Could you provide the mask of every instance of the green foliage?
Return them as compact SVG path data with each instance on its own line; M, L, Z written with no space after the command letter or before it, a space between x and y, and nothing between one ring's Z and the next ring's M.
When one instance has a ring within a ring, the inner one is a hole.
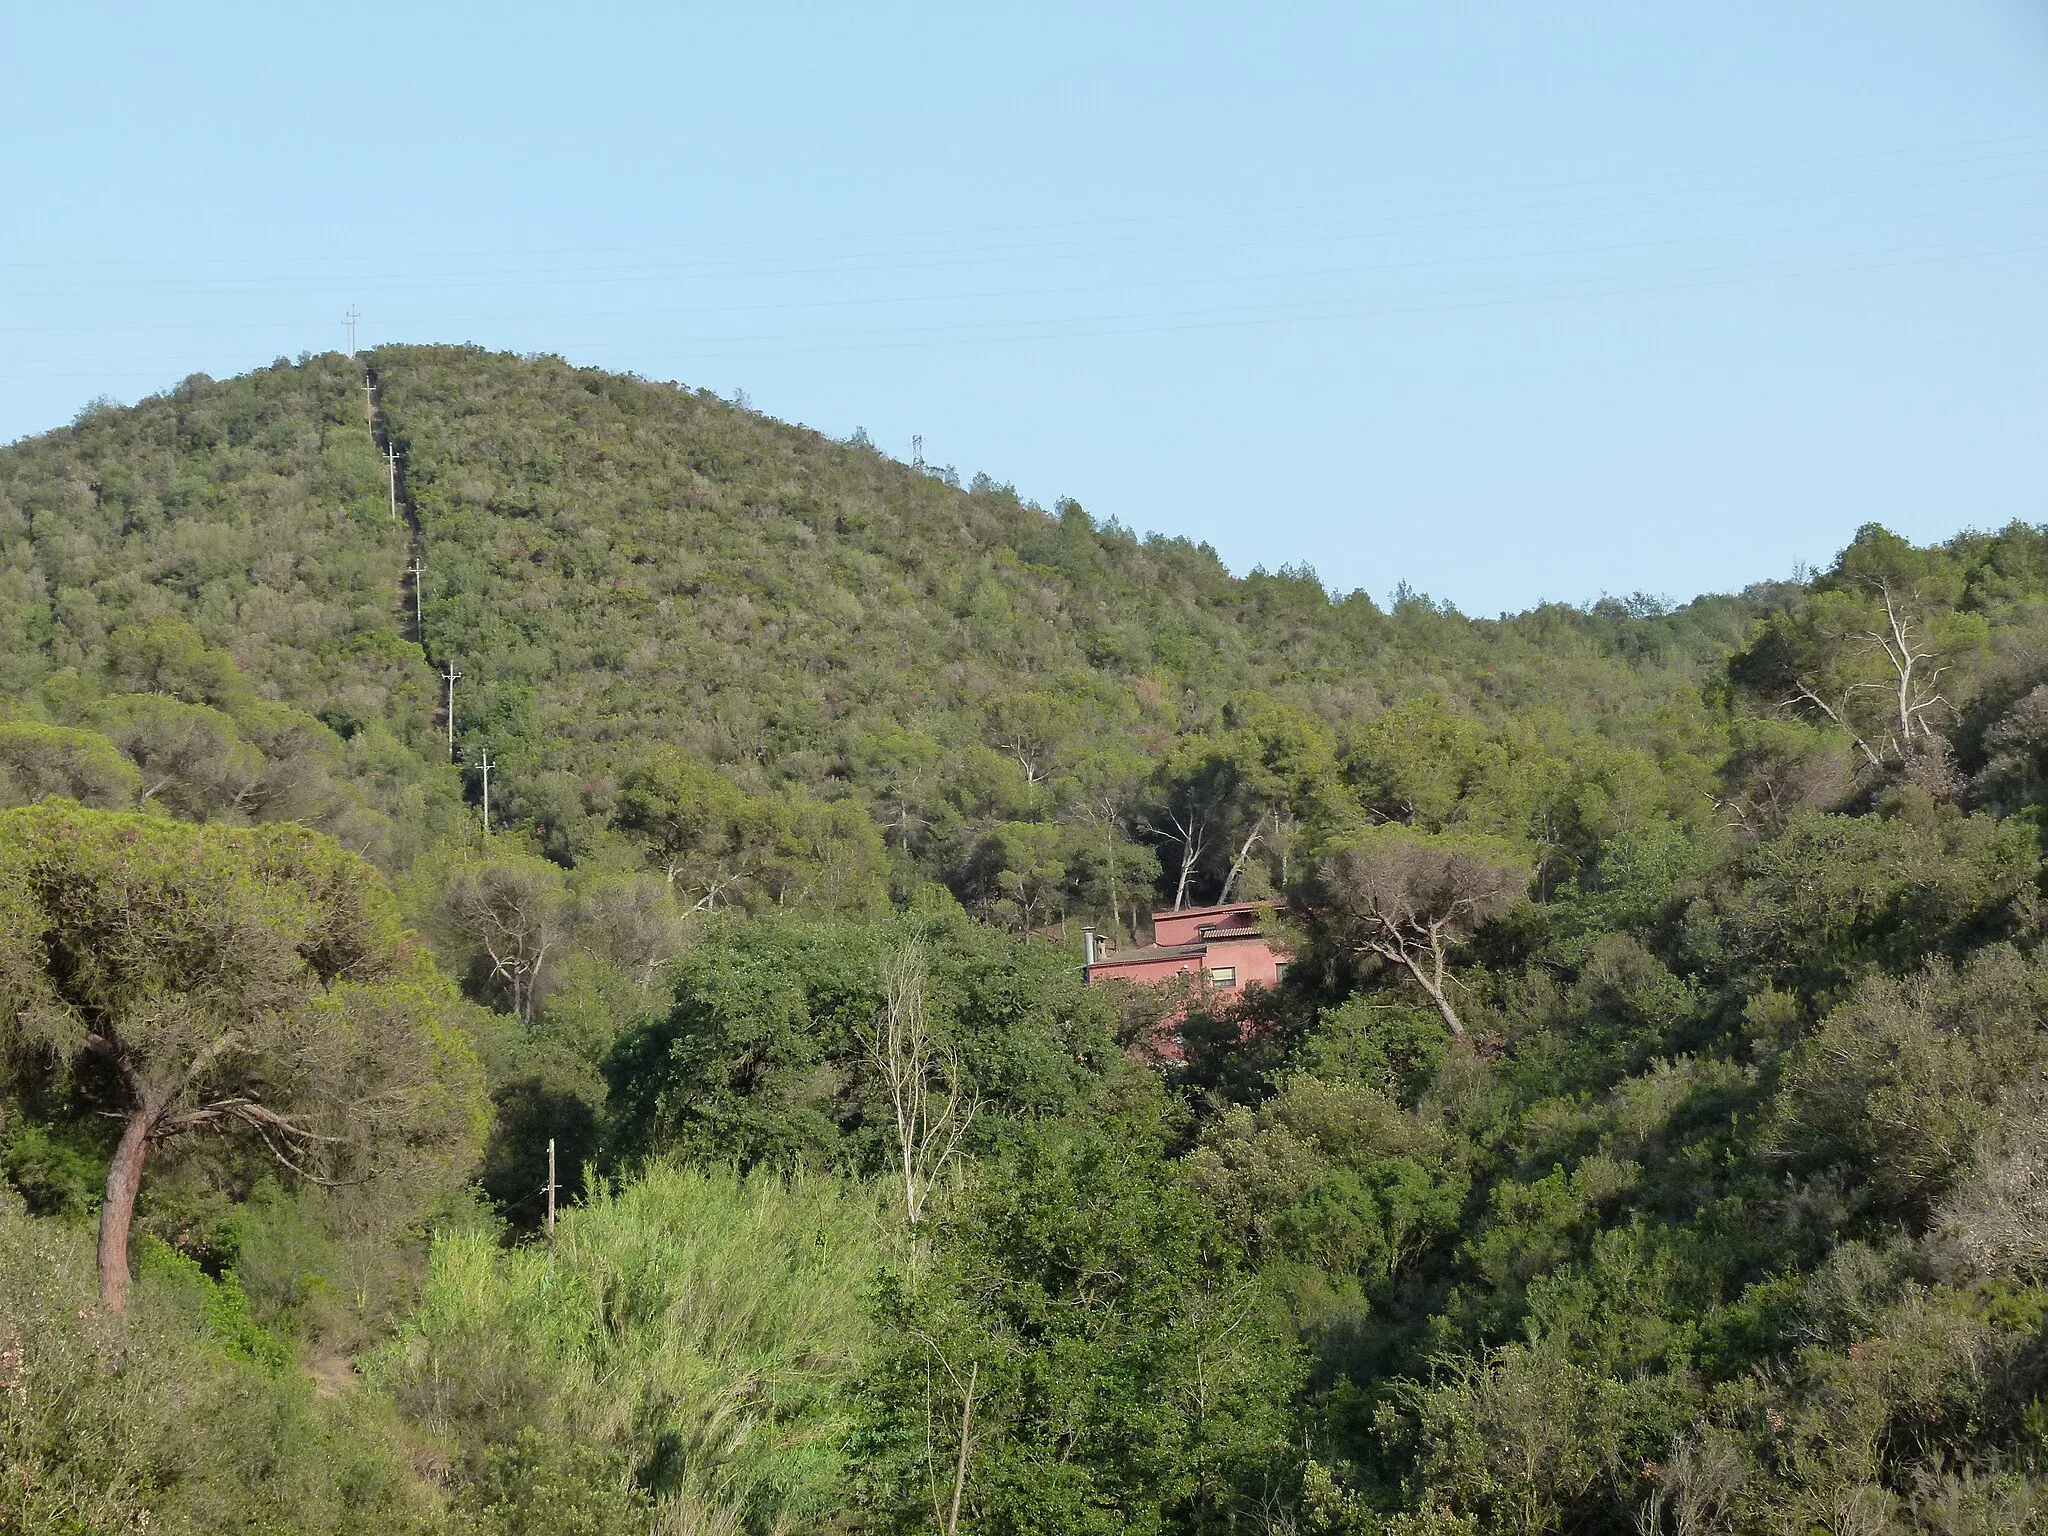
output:
M693 776L698 831L676 847L689 904L873 909L884 870L869 830L980 914L1025 930L1070 916L1133 932L1161 864L1197 898L1283 890L1314 824L1331 813L1344 742L1405 696L1434 689L1503 759L1460 815L1492 831L1556 822L1573 850L1647 796L1668 807L1697 800L1699 774L1653 719L1671 692L1707 678L1757 605L1716 598L1670 614L1552 608L1498 623L1411 601L1385 613L1362 594L1334 598L1305 570L1232 579L1208 548L1028 505L986 476L965 492L872 452L754 416L702 392L464 348L387 348L368 359L417 516L425 650L400 599L411 530L384 515L381 459L364 419L361 366L328 354L221 383L196 376L160 397L0 451L0 691L42 690L55 716L122 692L221 711L253 745L252 701L288 703L345 736L341 776L396 825L386 857L399 867L444 828L462 785L440 762L435 665L460 653L459 748L500 762L498 804L559 862L586 862L637 845L668 867L645 802L649 773ZM181 814L252 815L228 737L162 714L123 723L160 758L186 748ZM1156 813L1192 786L1205 827L1194 859ZM1502 727L1537 708L1561 713L1532 736ZM1526 786L1538 799L1497 814L1479 802ZM1591 698L1604 710L1597 733L1562 723Z
M371 1368L413 1418L449 1445L465 1482L464 1500L510 1531L610 1529L644 1519L661 1528L767 1531L812 1528L828 1516L846 1470L841 1447L849 1410L841 1385L868 1337L860 1296L880 1255L880 1201L863 1188L822 1177L739 1176L655 1165L629 1186L601 1190L562 1218L552 1247L502 1248L487 1231L440 1236L419 1309Z
M1081 1102L1115 1057L1104 1000L1083 986L1072 952L1048 944L1015 944L956 913L915 915L884 926L768 921L714 927L674 968L672 1010L624 1039L608 1065L619 1155L670 1154L709 1164L829 1165L868 1174L886 1167L896 1132L870 1049L873 1023L882 1006L881 960L907 936L922 938L930 965L929 1011L936 1031L957 1049L971 1088L992 1116L1059 1115Z
M7 1008L0 1049L30 1073L71 1072L124 1126L108 1170L103 1279L109 1304L118 1309L126 1279L126 1227L151 1143L188 1133L236 1134L298 1175L432 1186L463 1166L483 1127L476 1059L453 1016L451 992L398 922L395 904L369 866L328 839L298 827L222 829L54 803L0 813L0 1001Z
M134 803L142 784L142 773L104 734L25 720L0 721L0 792L10 804L34 804L51 797L68 798L97 809L126 809Z
M321 1399L288 1364L282 1345L252 1322L238 1292L157 1249L125 1318L111 1319L94 1306L91 1249L85 1233L25 1216L16 1203L0 1197L0 1528L28 1533L113 1529L175 1532L408 1533L444 1529L434 1497L415 1482L395 1425L379 1405L365 1398Z
M2013 1086L2040 1081L2048 1056L2048 971L2003 945L1978 951L1960 972L1939 960L1910 979L1870 976L1802 1042L1787 1061L1771 1145L1801 1162L1834 1167L1869 1194L1886 1216L1911 1215L1925 1222L1933 1206L1966 1168Z
M175 390L0 450L0 806L0 1022L8 1039L0 1166L38 1215L9 1210L0 1335L0 1525L296 1529L623 1530L943 1529L965 1439L964 1531L1588 1532L2041 1531L2048 1450L2048 1022L2039 972L2048 756L2048 532L2018 525L1921 549L1872 526L1816 577L1672 607L1639 597L1475 621L1404 588L1386 608L1294 569L1231 578L1209 549L909 467L686 389L464 348L386 348L369 359L415 521L391 520L357 364L330 355ZM80 1243L133 1092L86 1027L114 1016L151 1091L197 1058L140 1041L220 1029L252 1016L174 1113L293 1108L423 1169L409 1188L308 1185L252 1139L166 1139L137 1210L148 1264L120 1332L86 1300ZM863 1180L897 1160L899 1122L874 1056L883 957L916 941L930 960L929 1022L979 1110L921 1225L887 1237ZM1076 928L1138 945L1159 906L1271 895L1298 944L1284 984L1219 997L1081 986ZM534 1232L550 1140L569 1204L550 1263ZM446 982L367 873L310 827L387 870ZM479 1190L450 1194L445 1175L482 1138ZM438 667L462 668L450 763ZM392 1129L424 1106L430 1147ZM488 829L474 763L493 760Z
M1960 814L1951 807L1928 807L1891 817L1795 815L1781 837L1756 844L1744 857L1738 874L1689 908L1684 919L1684 947L1702 971L1815 996L1831 993L1855 970L1874 963L1899 974L1916 969L1930 955L1958 956L1977 944L2003 939L2032 925L2042 858L2031 826Z
M241 700L246 687L231 654L209 647L194 626L177 617L159 616L140 623L123 625L107 637L104 668L111 693L167 696L187 703L228 707Z
M1359 1083L1411 1106L1434 1078L1449 1046L1449 1036L1441 1021L1428 1011L1357 995L1338 1007L1328 1011L1301 1043L1294 1058L1302 1069L1326 1079Z
M1022 1130L980 1172L936 1236L933 1259L888 1282L880 1308L880 1345L860 1387L861 1426L855 1442L865 1503L888 1529L914 1529L943 1516L974 1386L962 1519L975 1530L1084 1532L1201 1526L1248 1515L1291 1474L1283 1405L1300 1376L1299 1360L1252 1280L1231 1263L1209 1216L1165 1155L1171 1131L1157 1096L1115 1085L1094 1118Z
M27 1121L10 1127L0 1154L0 1167L29 1210L38 1215L77 1218L96 1210L100 1198L107 1152L102 1139L92 1134L96 1128L74 1123L43 1124Z
M138 1275L160 1281L172 1293L182 1293L188 1304L195 1304L203 1326L229 1357L256 1366L272 1376L282 1375L294 1361L289 1344L261 1326L252 1315L249 1299L233 1270L226 1271L217 1279L208 1275L196 1261L156 1240L146 1240L141 1246L136 1267Z

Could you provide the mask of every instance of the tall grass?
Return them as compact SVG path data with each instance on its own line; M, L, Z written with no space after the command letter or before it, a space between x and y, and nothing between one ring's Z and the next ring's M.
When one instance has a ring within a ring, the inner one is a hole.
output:
M496 1451L554 1433L607 1446L646 1499L649 1529L665 1532L789 1532L824 1526L838 1487L847 1410L841 1391L866 1344L862 1293L874 1272L884 1228L879 1198L870 1189L821 1175L747 1175L655 1165L634 1183L603 1189L561 1218L553 1255L540 1243L505 1250L489 1234L457 1233L437 1238L421 1306L372 1368L413 1416L464 1458L483 1465Z

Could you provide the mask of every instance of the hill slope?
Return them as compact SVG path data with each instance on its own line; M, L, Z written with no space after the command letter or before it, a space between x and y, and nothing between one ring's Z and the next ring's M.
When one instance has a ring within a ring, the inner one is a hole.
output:
M1110 822L1111 859L1185 861L1145 791L1181 740L1228 734L1252 707L1296 709L1338 743L1397 699L1432 691L1480 721L1546 710L1622 743L1644 741L1656 712L1712 671L1762 607L1762 599L1705 599L1673 614L1615 603L1475 622L1413 597L1386 613L1361 593L1332 599L1305 569L1234 579L1204 545L1132 534L1069 503L1048 514L982 477L967 491L881 456L674 386L469 349L395 347L354 362L328 354L219 383L198 377L132 408L98 408L62 431L0 450L0 686L75 718L80 693L107 689L108 639L125 625L176 616L235 659L257 694L316 715L346 739L345 771L400 821L453 792L439 750L440 666L458 667L457 748L496 759L498 805L564 863L593 856L613 833L620 783L655 746L668 745L812 830L806 848L849 837L856 812L890 843L902 880L935 876L987 910L1025 916L998 888L1003 874L1059 866L1029 913L1118 910L1124 875L1089 874L1074 833L1008 833L1009 849L998 830ZM379 429L399 451L412 530L391 518L363 372L375 372ZM1220 823L1191 876L1193 893L1214 896L1229 868ZM421 559L419 642L406 572Z
M1350 1536L2048 1531L2048 867L2048 530L2017 526L1923 550L1869 526L1815 579L1659 613L1638 602L1474 622L1417 599L1331 598L1305 573L1230 578L1208 552L934 477L673 387L458 349L389 349L361 364L326 357L175 391L0 452L0 807L0 854L0 995L49 999L0 1019L0 1525L305 1531L922 1530L958 1485L963 1532L1261 1531ZM494 1118L479 1161L400 1188L319 1188L259 1139L167 1138L142 1185L136 1309L119 1329L92 1308L90 1219L138 1079L104 1070L105 1020L214 1017L219 965L148 966L109 1003L102 968L46 937L80 911L212 929L215 903L138 898L135 846L173 899L194 879L172 849L254 847L272 836L80 811L65 799L211 822L305 821L372 853L465 997L436 993L489 1072ZM1280 985L1170 994L1084 985L1077 943L1031 939L1072 916L1138 933L1152 904L1286 891L1299 944ZM42 852L97 824L109 854L83 902ZM378 447L388 435L407 464L405 517L391 511ZM436 669L461 671L451 765ZM529 1238L557 1193L570 1204L549 1248ZM478 815L484 751L495 766L490 835Z

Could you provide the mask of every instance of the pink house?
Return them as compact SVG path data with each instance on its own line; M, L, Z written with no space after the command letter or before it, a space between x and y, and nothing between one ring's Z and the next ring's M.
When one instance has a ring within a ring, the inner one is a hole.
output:
M1098 943L1092 929L1087 931L1086 981L1092 985L1112 978L1155 984L1185 973L1198 973L1206 985L1222 990L1236 990L1254 982L1273 987L1282 978L1289 955L1268 933L1268 915L1278 908L1276 902L1244 902L1158 913L1153 916L1154 943L1116 951Z

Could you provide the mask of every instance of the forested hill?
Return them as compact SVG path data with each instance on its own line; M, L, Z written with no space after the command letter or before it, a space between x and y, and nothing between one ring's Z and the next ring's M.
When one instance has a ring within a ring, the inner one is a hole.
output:
M91 408L71 427L0 451L0 685L75 720L91 695L115 691L138 626L174 616L233 659L256 695L307 711L348 740L348 770L387 815L418 816L420 764L440 760L439 668L457 667L457 752L494 757L498 808L564 863L590 856L618 817L620 784L661 743L716 771L819 861L870 823L917 875L940 878L979 910L1023 923L1071 909L1125 913L1161 858L1175 878L1190 849L1173 841L1158 775L1179 741L1223 739L1257 717L1299 714L1335 746L1397 699L1434 693L1455 713L1495 727L1514 714L1555 754L1587 731L1614 745L1682 749L1689 689L1711 677L1771 595L1703 599L1669 614L1643 599L1474 621L1414 596L1385 611L1362 593L1332 597L1304 567L1234 579L1205 545L1131 533L1068 502L1049 514L981 475L971 485L754 414L704 392L472 349L392 347L355 362L329 354L218 383L199 376L132 408ZM689 872L710 902L767 899L762 855L731 850ZM1189 898L1217 896L1245 832L1221 815L1189 870ZM376 426L397 450L410 526L392 519L364 373L376 378ZM1239 889L1272 889L1264 863L1239 873ZM421 560L417 633L408 566Z
M2048 1536L2048 529L2017 525L1924 548L1868 525L1819 574L1666 612L1644 599L1475 621L1418 598L1331 597L1304 571L1231 578L1209 551L938 475L675 387L465 349L396 348L202 380L0 451L0 1531L459 1536L679 1532L941 1536ZM1275 984L1086 985L1078 925L1141 940L1155 909L1271 895L1292 959Z

